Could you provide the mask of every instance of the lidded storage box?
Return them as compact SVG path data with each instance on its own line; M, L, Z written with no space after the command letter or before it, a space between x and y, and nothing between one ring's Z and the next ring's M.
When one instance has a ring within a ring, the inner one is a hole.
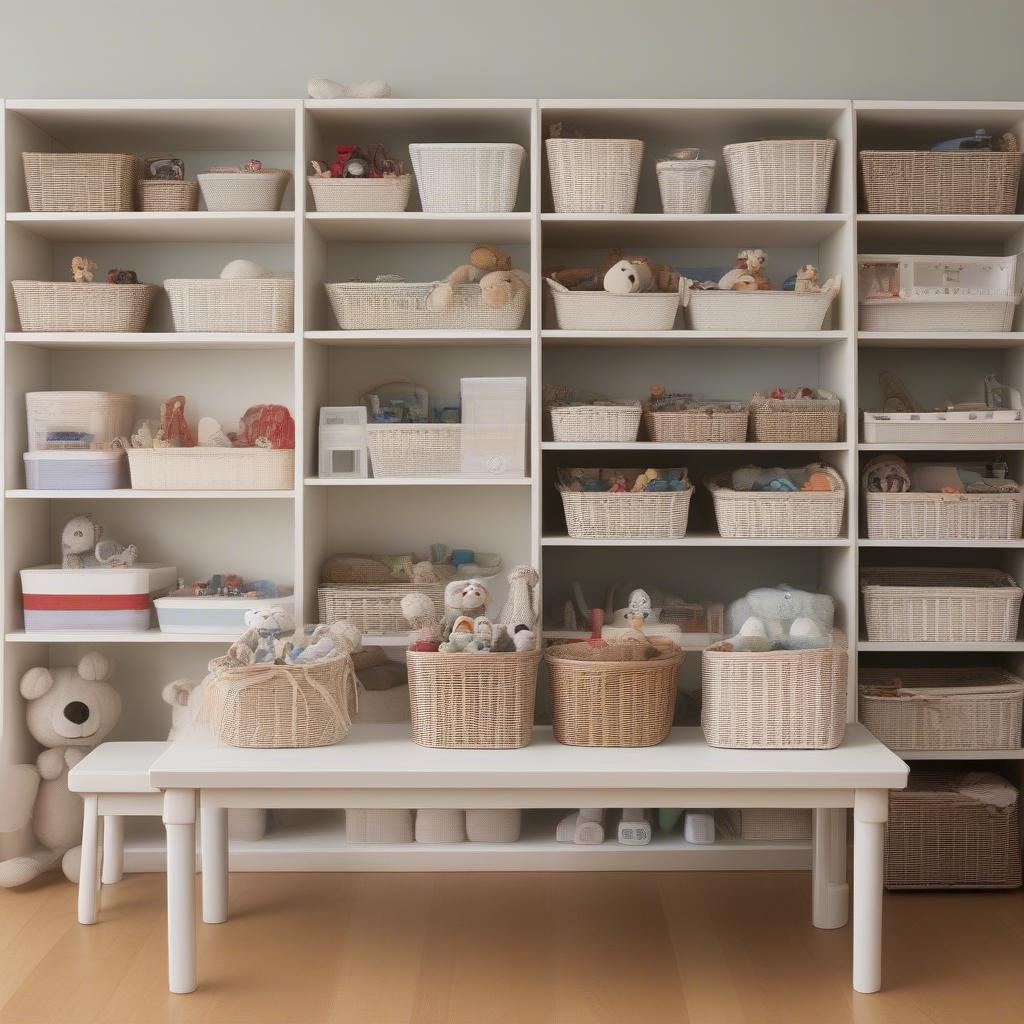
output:
M160 631L167 633L187 634L224 632L239 635L246 630L245 616L248 611L278 607L285 608L293 618L294 597L289 593L272 598L253 598L210 595L198 596L183 592L177 592L154 600Z
M29 451L101 451L109 449L115 438L129 436L135 419L136 398L133 394L90 391L40 391L25 394Z

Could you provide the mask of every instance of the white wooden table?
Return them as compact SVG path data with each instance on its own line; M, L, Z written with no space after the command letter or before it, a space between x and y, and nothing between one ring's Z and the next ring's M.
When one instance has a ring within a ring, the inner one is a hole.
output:
M164 791L164 819L167 837L168 959L170 991L185 994L196 988L195 835L197 807L202 818L203 918L209 924L227 920L227 809L243 807L308 808L491 808L660 807L709 808L777 807L812 808L815 812L812 882L813 925L839 928L847 922L845 808L854 811L853 988L872 993L881 987L881 955L883 836L888 810L888 791L905 787L909 768L859 724L848 725L843 746L829 751L770 751L710 749L698 728L675 728L666 743L650 748L578 748L556 744L548 728L536 728L531 746L509 751L435 750L415 746L406 725L356 725L345 743L325 748L260 750L219 747L206 735L173 743L151 766L150 785Z

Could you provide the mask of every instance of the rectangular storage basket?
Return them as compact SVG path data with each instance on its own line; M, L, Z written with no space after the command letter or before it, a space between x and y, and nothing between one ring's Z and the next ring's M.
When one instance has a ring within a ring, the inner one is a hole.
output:
M124 451L118 449L109 451L75 450L58 450L27 452L23 455L27 490L108 490L129 487L129 473Z
M399 176L372 178L329 178L310 176L308 180L316 212L401 212L406 210L411 195L412 177L409 173Z
M840 439L841 407L838 399L775 399L765 394L755 393L752 397L749 409L750 439L755 442L766 443L777 443L834 442Z
M219 212L266 212L279 210L290 178L290 172L283 169L265 168L257 172L219 173L202 173L197 175L197 181L208 210Z
M656 168L659 188L664 214L704 214L710 210L711 192L716 164L714 160L668 160L657 161Z
M770 139L723 146L723 151L736 211L741 214L821 214L827 210L836 143L834 139Z
M288 332L293 329L294 297L294 281L289 277L253 279L170 279L163 282L169 296L175 332L196 332L269 333Z
M864 150L859 155L864 206L870 214L1014 214L1016 210L1022 153L963 151L880 151Z
M525 290L518 291L509 304L499 310L484 303L479 284L456 285L452 304L442 309L435 310L428 308L427 299L438 283L381 282L371 283L346 282L325 284L326 290L340 328L344 330L515 330L520 328L528 307L529 293Z
M420 652L406 651L413 739L424 747L502 749L525 747L532 737L536 685L540 651L483 654Z
M972 781L1009 786L1004 778L981 772L972 779L957 769L913 770L906 790L891 792L885 842L884 880L887 889L1011 889L1021 887L1021 838L1019 822L1019 795L1010 806L1001 808L958 792Z
M196 211L198 203L198 185L197 181L153 179L144 179L139 182L138 188L139 208L146 212L171 212Z
M660 331L673 329L680 304L679 294L675 292L651 292L621 295L600 291L570 291L555 285L549 280L548 285L558 329L582 331Z
M1013 578L1002 571L986 569L900 567L871 567L861 569L862 600L868 640L886 642L990 642L1003 643L1016 640L1022 591Z
M936 750L1016 750L1022 746L1022 709L1024 705L1024 681L1000 668L861 668L859 672L859 719L881 741L895 751Z
M713 747L744 749L833 749L843 741L847 708L848 651L844 634L835 630L830 648L792 651L774 651L750 653L705 649L702 659L702 705L701 722L706 742Z
M251 448L187 447L181 448L127 449L133 490L290 490L294 488L294 450Z
M708 412L697 409L689 410L645 411L643 417L644 428L649 440L656 442L671 443L711 442L720 443L741 443L746 441L749 416L748 409Z
M512 143L410 143L409 148L423 211L430 213L502 213L515 211L521 167L525 151L522 146Z
M141 173L142 161L134 155L111 153L27 153L22 153L29 212L121 212L134 210L137 183Z
M444 615L444 584L420 585L409 583L350 586L321 586L318 590L319 621L327 624L338 621L349 621L366 635L388 635L407 634L411 627L401 610L401 601L408 594L414 592L426 594L432 601L439 621Z
M683 305L686 312L688 326L695 330L718 331L816 331L822 329L831 304L836 295L836 288L816 292L772 291L696 290L686 287L683 292Z
M749 841L762 841L795 842L810 840L812 831L812 813L809 809L795 808L742 808L740 812L740 838Z
M350 808L345 811L345 838L347 843L358 844L408 844L414 842L414 811L410 809L380 809Z
M910 492L897 493L879 492L864 492L867 532L870 539L952 539L975 540L1021 539L1024 522L1024 493L993 494Z
M122 284L22 281L11 281L22 331L134 333L144 331L153 301L160 288L151 284Z
M995 444L1024 442L1024 413L1017 410L979 410L967 411L886 413L863 412L864 442L875 443L926 442L951 443L988 443Z
M90 391L44 391L26 393L25 397L29 451L66 450L107 450L116 438L129 436L134 424L136 400L133 394ZM62 441L52 435L83 434L88 438Z
M556 213L634 213L644 145L640 139L592 139L548 138L545 144L554 209Z
M374 477L406 477L459 476L462 470L462 436L463 428L461 424L372 424L367 427L370 462Z
M686 533L690 503L695 488L689 486L686 490L675 492L658 492L620 493L575 491L559 487L562 501L569 538L684 538Z
M557 442L610 443L630 443L636 441L642 413L642 409L639 402L615 404L609 402L584 405L551 406L550 411L553 440Z
M732 476L728 473L705 481L711 493L720 536L728 538L804 538L829 539L838 537L842 531L845 499L845 487L839 475L829 467L823 471L832 479L835 491L737 491L727 486Z

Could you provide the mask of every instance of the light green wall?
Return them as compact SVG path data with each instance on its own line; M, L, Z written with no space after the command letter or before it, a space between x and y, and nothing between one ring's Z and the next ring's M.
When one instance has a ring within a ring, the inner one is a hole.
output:
M126 4L56 0L0 0L0 96L13 98L202 97L302 97L306 79L314 75L343 80L384 77L399 95L439 97L620 97L1024 99L1021 50L1024 39L1024 1L1015 0L706 0L512 0L506 6L493 0L160 0Z

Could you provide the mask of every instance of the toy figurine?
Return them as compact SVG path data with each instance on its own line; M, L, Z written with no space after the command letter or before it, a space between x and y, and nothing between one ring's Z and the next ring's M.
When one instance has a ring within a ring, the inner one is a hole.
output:
M80 515L71 518L64 524L61 534L62 569L76 569L105 566L112 568L129 567L133 565L137 557L136 545L122 545L112 540L102 540L102 526L90 515Z
M72 258L70 266L72 278L75 283L91 283L94 279L94 274L97 268L97 264L92 260L87 257L76 256Z

